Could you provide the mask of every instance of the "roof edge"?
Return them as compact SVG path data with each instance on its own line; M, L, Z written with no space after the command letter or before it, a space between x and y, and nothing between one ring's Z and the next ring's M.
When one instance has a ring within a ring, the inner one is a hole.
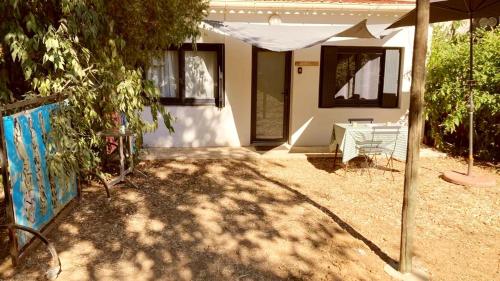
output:
M246 0L236 1L210 0L210 9L249 9L253 10L260 9L280 9L301 10L342 11L373 11L402 12L409 11L415 8L415 4L407 3L409 4L397 4L353 3L335 3L313 2L293 2L289 1L283 2L280 1L264 2L244 1Z

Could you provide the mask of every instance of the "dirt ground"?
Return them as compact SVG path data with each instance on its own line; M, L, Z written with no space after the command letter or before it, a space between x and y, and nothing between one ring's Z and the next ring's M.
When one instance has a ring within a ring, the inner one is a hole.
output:
M0 265L2 260L4 260L7 254L8 250L8 239L7 235L0 230ZM0 185L0 224L4 224L7 223L7 219L5 214L5 210L6 211L4 198L5 198L3 189ZM1 274L0 277L1 279Z
M237 159L143 162L138 168L148 176L134 175L132 180L139 188L123 185L113 190L111 201L106 200L104 191L97 186L85 188L82 201L75 211L61 222L49 237L59 252L63 268L58 280L333 280L391 280L383 269L386 263L395 264L399 256L399 243L404 164L396 162L395 181L388 172L372 168L372 180L358 167L351 167L348 171L332 169L332 159L310 158L306 159ZM418 189L418 205L416 211L415 262L429 271L433 280L500 280L500 193L499 188L473 188L456 186L439 179L441 172L451 169L465 171L465 163L451 158L439 159L423 158L421 168L422 181ZM13 280L29 280L41 278L49 255L40 247L14 272L2 272ZM499 170L483 167L476 170L495 176L498 184L500 180Z

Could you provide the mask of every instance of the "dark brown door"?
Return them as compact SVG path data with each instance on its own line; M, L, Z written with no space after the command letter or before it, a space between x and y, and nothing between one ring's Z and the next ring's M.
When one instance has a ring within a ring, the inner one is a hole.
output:
M252 110L251 139L252 143L280 143L288 141L289 121L290 88L291 52L274 52L254 47L252 61Z

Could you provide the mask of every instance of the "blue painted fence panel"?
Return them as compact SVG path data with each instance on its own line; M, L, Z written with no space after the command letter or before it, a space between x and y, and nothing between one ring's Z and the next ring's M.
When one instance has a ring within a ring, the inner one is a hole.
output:
M47 159L47 143L48 135L51 129L50 120L50 112L56 108L58 104L49 104L30 110L3 117L9 174L14 212L15 223L35 229L40 230L56 216L63 207L78 195L76 174L69 177L53 177L49 174ZM29 242L33 236L25 232L17 231L19 249Z

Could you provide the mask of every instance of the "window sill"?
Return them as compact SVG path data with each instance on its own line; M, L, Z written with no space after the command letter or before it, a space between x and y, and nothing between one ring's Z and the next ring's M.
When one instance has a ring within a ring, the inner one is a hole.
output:
M399 106L393 107L383 107L379 105L353 105L345 104L347 105L342 105L324 106L320 106L317 108L323 109L342 108L365 108L382 109L397 109L401 108Z
M160 98L160 103L165 106L216 106L217 104L215 99L183 99L185 100L178 99Z
M188 107L189 106L193 107L210 106L216 106L216 104L214 103L192 103L194 104L186 103L161 103L161 105L166 106L184 106Z

